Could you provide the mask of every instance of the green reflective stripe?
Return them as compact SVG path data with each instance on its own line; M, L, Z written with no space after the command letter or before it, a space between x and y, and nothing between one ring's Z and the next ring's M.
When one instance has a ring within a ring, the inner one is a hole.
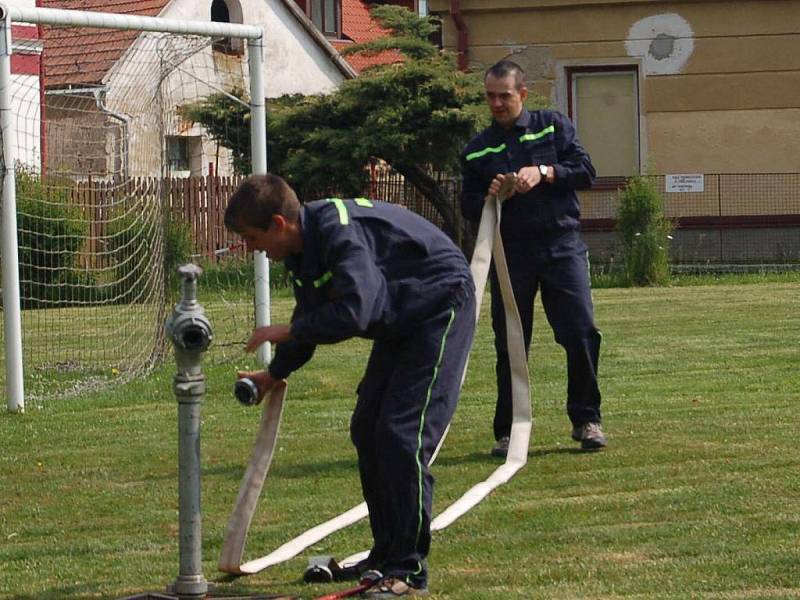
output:
M303 284L301 280L299 279L294 279L294 283L299 287L303 287Z
M482 150L471 153L466 156L466 160L468 161L479 158L487 154L492 153L498 153L503 151L507 148L505 144L501 144L500 146L494 147L487 147Z
M418 545L421 533L423 517L423 468L421 460L422 448L422 437L426 412L429 406L433 387L437 379L439 370L443 359L446 345L446 339L455 318L455 309L451 308L449 320L441 340L439 354L434 369L432 378L428 388L425 403L421 414L418 435L418 446L416 454L416 460L418 471L418 527L416 539Z
M355 198L354 201L358 206L366 207L371 208L373 207L373 204L369 199L365 198Z
M326 284L327 282L331 280L333 276L332 272L328 271L319 278L313 282L314 288L319 288Z
M550 126L536 133L529 133L522 136L519 138L519 142L532 141L539 139L555 132L555 128L554 125L550 125Z
M339 215L340 225L349 225L349 216L345 205L342 199L338 198L329 198L325 201L332 203L336 206Z

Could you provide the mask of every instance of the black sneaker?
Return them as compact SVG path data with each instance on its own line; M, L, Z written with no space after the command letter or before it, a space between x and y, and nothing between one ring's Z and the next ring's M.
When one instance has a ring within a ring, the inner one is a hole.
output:
M582 425L573 427L571 435L572 439L581 442L582 449L598 449L606 446L607 442L600 423L589 422Z
M390 576L381 580L374 586L362 593L362 597L374 599L387 599L406 596L413 597L428 596L428 591L426 587L416 588L399 578Z
M503 436L497 440L495 444L491 450L491 455L497 457L506 458L508 453L510 440L510 436Z

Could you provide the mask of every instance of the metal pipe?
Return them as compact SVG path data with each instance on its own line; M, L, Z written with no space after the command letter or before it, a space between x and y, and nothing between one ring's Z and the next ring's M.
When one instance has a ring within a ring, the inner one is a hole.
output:
M263 37L248 40L248 53L250 80L251 123L251 169L253 174L267 174L266 106L266 96L264 80L263 49ZM257 327L270 325L270 315L269 264L265 253L256 251L254 255L255 283L255 321ZM267 342L258 347L257 358L264 367L270 362L271 348Z
M469 31L461 11L460 0L450 0L450 7L449 11L457 30L457 48L458 66L459 70L464 71L468 68Z
M95 91L95 103L99 110L110 117L117 120L121 123L122 156L120 168L122 178L127 179L130 174L130 158L129 154L130 148L129 132L131 117L122 113L115 112L107 107L105 103L105 87L99 88Z
M29 23L128 30L134 30L198 35L215 37L256 38L262 36L262 28L258 26L226 23L170 19L109 13L45 8L12 7L6 7L12 21L20 21Z
M40 166L42 180L47 176L47 146L46 123L45 74L45 53L44 32L42 24L37 24L37 37L42 44L42 48L39 54L38 72L39 80L39 99L40 121ZM36 0L36 8L41 7L42 0Z
M0 4L0 130L3 148L0 169L2 176L2 284L7 407L11 412L24 412L24 392L19 274L15 165L16 134L11 102L11 61L12 49L11 26L8 7Z
M182 279L182 298L166 322L166 331L174 346L177 370L174 380L174 390L178 404L179 460L179 576L169 588L180 600L202 598L209 592L209 585L202 574L202 539L200 465L200 441L201 405L205 391L205 379L201 369L202 354L209 346L213 337L210 325L201 306L196 302L197 280L202 271L197 265L188 264L180 267L178 271Z

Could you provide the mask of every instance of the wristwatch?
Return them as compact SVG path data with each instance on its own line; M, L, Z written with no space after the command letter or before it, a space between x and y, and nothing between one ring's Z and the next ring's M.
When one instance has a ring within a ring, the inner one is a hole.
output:
M538 167L538 169L541 175L541 179L543 182L547 182L547 180L549 172L548 166L540 164Z

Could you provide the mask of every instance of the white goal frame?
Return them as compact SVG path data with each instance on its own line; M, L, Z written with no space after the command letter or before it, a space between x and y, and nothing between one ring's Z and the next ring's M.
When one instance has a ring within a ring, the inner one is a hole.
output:
M0 3L0 132L2 136L4 164L0 164L0 172L3 176L1 247L3 264L2 281L7 407L10 412L23 412L25 404L23 368L20 286L19 282L18 255L15 178L14 170L16 145L15 123L11 101L11 60L12 48L11 23L15 22L49 25L83 27L233 38L247 40L250 87L252 172L264 175L267 171L265 94L264 77L264 29L259 26L213 22L191 21L84 11L38 8L20 8ZM269 325L269 271L267 257L257 251L254 255L255 283L255 322L257 326ZM269 362L270 346L264 343L258 352L258 360L265 365Z

